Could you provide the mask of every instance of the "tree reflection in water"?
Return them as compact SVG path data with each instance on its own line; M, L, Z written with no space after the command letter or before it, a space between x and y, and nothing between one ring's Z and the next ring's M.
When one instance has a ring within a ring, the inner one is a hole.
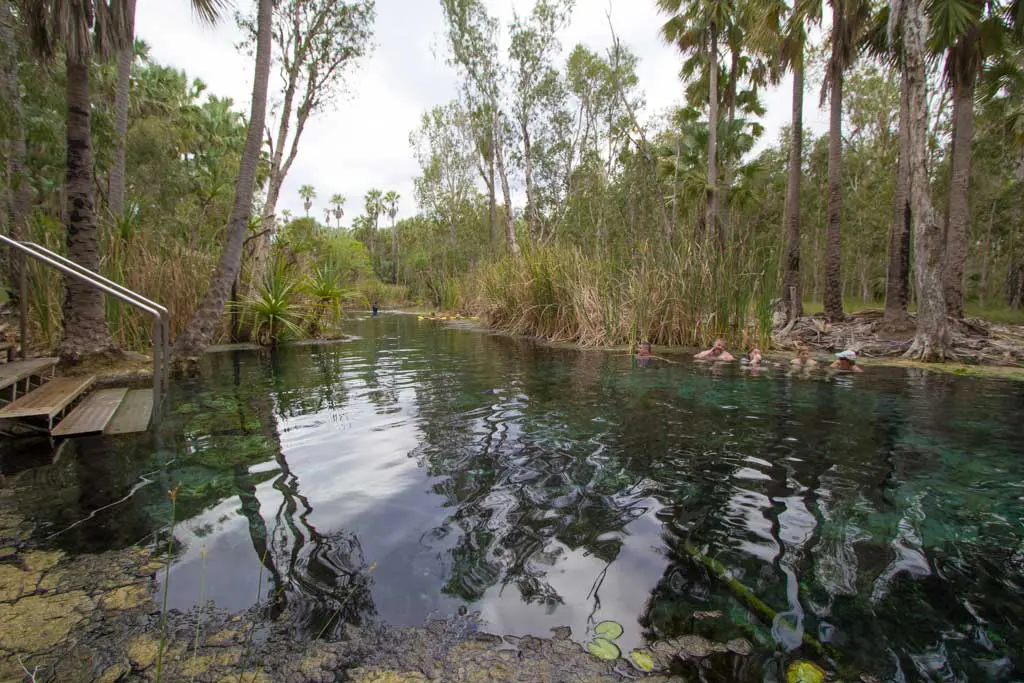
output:
M258 416L264 435L273 442L273 457L279 470L271 485L281 496L281 502L274 514L272 527L268 529L255 486L244 467L239 467L236 482L242 514L246 517L253 548L270 578L271 589L266 597L266 614L270 619L287 621L298 637L332 637L345 624L359 625L375 612L370 590L372 579L356 534L343 530L321 533L311 521L313 508L308 499L300 493L299 479L292 471L282 451L275 415L274 397L268 392L258 392L251 397L251 404ZM280 372L277 354L270 354L269 370L275 384ZM323 396L329 403L336 400L335 395ZM241 382L240 372L236 372L236 388Z

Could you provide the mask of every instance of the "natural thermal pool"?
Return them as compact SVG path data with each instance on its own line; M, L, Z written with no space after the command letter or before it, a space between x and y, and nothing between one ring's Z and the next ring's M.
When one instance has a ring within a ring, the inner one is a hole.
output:
M754 376L737 368L655 362L644 368L622 354L555 349L397 314L351 321L352 342L208 355L202 379L176 386L166 421L155 435L69 442L54 457L47 443L23 444L3 451L3 473L18 480L20 511L38 521L46 542L75 553L153 542L170 521L168 490L176 488L176 556L170 576L169 606L186 611L206 598L231 611L262 603L304 637L330 632L339 613L349 622L406 625L463 611L478 612L490 632L549 636L551 627L570 626L581 643L595 623L608 619L622 623L624 651L658 638L696 632L713 639L748 638L764 663L814 653L794 650L805 633L826 644L850 667L895 680L1013 680L1024 673L1024 403L1024 384L882 368L856 376L792 376L775 369ZM756 614L710 566L722 566L775 615Z

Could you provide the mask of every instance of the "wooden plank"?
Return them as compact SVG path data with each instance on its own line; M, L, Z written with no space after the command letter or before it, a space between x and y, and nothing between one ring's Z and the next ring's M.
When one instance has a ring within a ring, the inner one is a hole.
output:
M58 358L38 358L20 361L14 361L0 365L0 390L4 389L29 377L43 374L53 369L58 362Z
M65 417L60 422L51 432L52 436L59 437L102 433L106 428L128 392L127 388L111 388L97 391L88 397Z
M92 376L87 377L65 378L55 379L23 396L0 410L0 419L17 419L39 417L51 419L58 414L79 396L89 388L96 379Z
M153 394L152 389L136 389L129 392L103 433L109 435L143 432L149 429L153 406Z

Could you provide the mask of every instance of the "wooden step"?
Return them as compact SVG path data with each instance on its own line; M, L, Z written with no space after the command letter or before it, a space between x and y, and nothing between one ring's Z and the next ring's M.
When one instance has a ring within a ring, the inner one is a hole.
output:
M111 435L144 432L149 428L153 406L153 389L136 389L128 392L114 416L104 430L104 434Z
M128 392L127 388L111 388L97 391L89 396L65 417L60 422L50 433L56 437L64 437L81 435L96 434L103 432L117 411Z
M86 377L62 378L51 380L46 384L17 399L0 410L0 419L45 418L50 421L90 387L95 380L93 376Z
M38 358L34 359L23 360L0 364L0 391L32 376L40 376L51 373L58 362L58 358Z

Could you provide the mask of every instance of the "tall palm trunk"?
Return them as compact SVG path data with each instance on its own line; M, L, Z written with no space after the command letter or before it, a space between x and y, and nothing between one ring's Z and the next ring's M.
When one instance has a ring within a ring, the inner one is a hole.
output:
M394 216L392 216L391 226L392 230L392 284L398 284L398 267L399 245L399 236L396 222Z
M70 54L66 60L67 79L66 90L68 111L67 122L66 206L67 234L66 239L68 258L78 264L95 272L99 271L100 261L97 225L93 191L94 179L91 131L89 61L87 57L76 58ZM63 308L64 335L60 347L60 355L65 362L76 362L84 356L112 351L114 347L106 321L103 293L73 278L65 278L65 296Z
M501 133L501 116L495 108L493 123L495 158L497 169L501 184L506 218L507 239L510 252L513 256L519 256L520 250L515 229L515 220L512 214L511 199L507 174L504 161L503 140Z
M828 211L824 305L826 317L833 321L844 318L842 292L841 267L841 231L842 183L842 104L843 70L837 61L835 44L840 41L843 28L843 3L838 0L833 0L833 62L830 66L830 123L828 157Z
M964 270L968 252L967 234L970 217L968 195L971 160L971 150L974 128L974 97L978 71L974 47L978 30L976 26L959 39L951 54L953 78L953 125L951 149L951 173L948 201L943 280L946 303L948 313L957 318L963 318L964 295Z
M729 196L733 179L732 159L727 155L722 160L722 183L718 190L718 218L721 228L721 244L727 242L730 230L730 217ZM733 47L731 51L729 78L725 95L726 107L726 129L729 135L734 135L733 127L735 120L740 55L738 48Z
M0 189L3 194L0 209L3 213L0 225L5 224L10 236L19 240L25 234L31 199L29 183L24 166L26 150L22 107L20 95L16 34L13 15L8 0L0 0L0 115L5 120L7 133L0 149L6 161L6 168L2 168L4 185ZM10 258L10 262L0 262L9 299L20 302L20 285L25 261L24 257L5 251Z
M271 64L271 41L273 0L259 0L257 18L257 35L254 83L248 129L237 178L233 209L228 224L227 239L216 271L213 276L203 302L193 315L188 326L175 342L174 355L176 359L195 357L209 344L229 296L231 288L240 266L242 249L248 228L257 168L260 158L266 114L267 91Z
M792 320L803 315L801 278L800 273L801 232L800 215L800 195L802 172L802 121L804 78L803 54L801 49L793 62L792 120L791 129L791 145L788 169L785 220L787 235L782 300L787 303L788 318Z
M927 0L906 0L906 14L903 21L906 79L910 111L910 186L915 245L915 272L917 287L917 331L907 356L924 360L943 360L948 352L950 338L942 277L943 255L943 233L931 200L926 164L928 140L927 79L926 71L928 24L926 10Z
M894 200L893 219L891 223L884 322L890 329L904 328L907 323L907 307L909 296L910 242L912 214L910 200L910 130L909 94L905 69L901 69L901 102L899 120L899 140L898 161Z
M116 54L117 74L114 108L114 122L115 144L114 159L108 176L108 209L111 216L118 218L123 217L126 191L126 139L128 124L128 116L131 70L134 54L134 23L136 0L128 0L130 17L128 29L129 33L126 45Z
M717 29L712 25L710 39L709 84L709 104L707 181L705 215L705 229L715 235L719 247L724 250L724 236L721 232L717 219L717 139L718 117L718 36Z
M1015 226L1016 242L1011 248L1010 263L1008 269L1005 286L1005 291L1007 303L1012 309L1019 310L1024 304L1024 244L1020 243L1024 232L1024 198L1018 195L1012 203L1011 207L1011 223ZM1018 151L1018 159L1015 171L1015 177L1019 186L1024 187L1024 143Z

